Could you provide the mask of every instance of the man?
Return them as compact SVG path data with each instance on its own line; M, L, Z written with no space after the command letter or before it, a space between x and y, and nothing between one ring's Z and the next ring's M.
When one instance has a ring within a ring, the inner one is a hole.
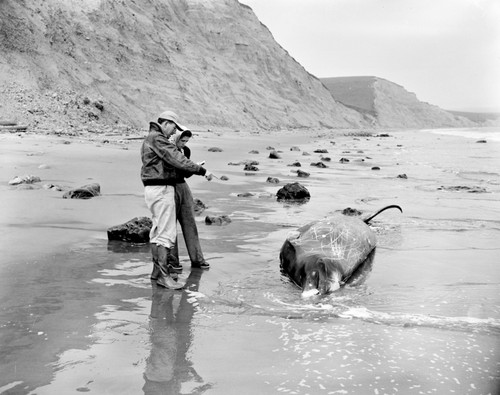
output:
M177 114L172 111L168 110L158 116L157 121L150 122L149 134L145 139L141 148L141 156L142 160L141 177L145 190L145 201L151 212L153 225L150 234L150 241L155 269L152 276L153 280L157 276L157 285L172 289L179 289L184 286L176 282L172 275L180 271L177 260L171 253L171 249L175 245L177 232L176 225L175 192L176 170L182 170L195 174L205 176L209 182L213 175L201 166L191 161L182 154L168 138L178 130L182 131L186 129L179 123Z

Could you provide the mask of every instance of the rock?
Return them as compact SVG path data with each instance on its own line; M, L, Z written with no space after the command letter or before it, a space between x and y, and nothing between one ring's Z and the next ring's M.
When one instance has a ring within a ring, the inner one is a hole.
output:
M250 165L257 166L259 165L259 162L255 160L246 160L242 162L240 162L246 165Z
M362 214L362 212L356 209L355 209L348 207L343 210L342 209L342 214L348 216L358 216Z
M145 243L149 242L149 233L151 229L152 225L152 220L147 217L136 217L123 224L115 226L108 228L107 232L108 240L115 240L136 243Z
M301 163L297 161L296 161L292 163L287 165L287 166L292 167L301 167Z
M331 158L329 157L322 157L320 158L322 161L329 162L331 161Z
M399 174L397 177L397 178L406 179L408 178L406 174Z
M49 169L50 167L50 166L46 164L42 164L38 166L38 169Z
M248 152L251 154L259 154L259 151L257 150L252 150Z
M294 182L296 183L291 183L287 184L279 190L276 195L278 200L306 200L310 199L310 194L308 190L298 182Z
M485 188L476 186L471 187L467 186L454 186L446 187L442 186L436 189L439 189L437 190L455 191L473 193L486 193L487 191Z
M479 140L475 142L477 143L487 143L487 140L481 139L483 140Z
M195 215L201 214L207 207L200 199L196 198L194 198L194 207Z
M268 183L279 183L279 179L275 177L268 177L266 181Z
M89 199L96 196L100 196L100 185L97 183L88 184L83 186L79 188L74 189L67 192L63 195L63 198L68 199L66 198L75 199Z
M23 176L16 176L7 183L10 185L28 184L32 184L37 182L41 182L41 180L38 176L30 175L25 175Z
M311 154L305 151L301 154L304 156L310 156Z
M290 148L290 151L300 151L300 148L296 146L294 146Z
M269 146L265 148L267 149L265 150L275 150L275 148L271 146Z
M314 166L320 168L327 168L327 167L324 163L320 162L314 162L310 164L312 165L310 166Z
M350 162L350 160L346 158L342 157L339 161L341 163L346 163Z
M228 165L231 166L238 166L243 164L243 162L229 162Z
M231 223L231 219L226 215L221 215L223 216L216 216L210 217L212 216L206 216L205 220L205 224L210 225L225 225Z
M376 171L380 170L380 167L379 166L375 166L370 169Z
M379 134L375 137L390 137L390 135L386 133L382 133L380 134Z
M64 190L63 187L60 186L55 184L46 184L42 186L45 189L49 189L57 191L62 191Z
M328 153L328 150L326 149L317 149L313 151L316 153Z
M297 176L302 178L306 178L310 176L310 173L306 172L307 171L297 170Z
M274 159L279 159L281 158L279 154L275 151L271 151L269 155L269 158Z
M212 147L207 150L210 152L222 152L223 150L221 148L217 147Z
M259 171L259 169L255 166L247 164L246 164L244 168L244 171Z
M254 194L249 192L245 192L243 193L237 194L237 197L250 197L254 196Z
M223 175L220 177L221 182L222 181L228 181L229 179L227 176Z

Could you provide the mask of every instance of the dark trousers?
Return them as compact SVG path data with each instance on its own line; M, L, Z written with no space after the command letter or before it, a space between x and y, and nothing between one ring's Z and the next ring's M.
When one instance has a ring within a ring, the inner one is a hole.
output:
M188 184L185 182L183 183L176 184L175 189L175 200L177 221L178 221L181 227L191 264L195 266L205 262L205 260L201 249L196 222L195 223L194 204L193 197ZM175 251L176 256L178 257L178 251Z

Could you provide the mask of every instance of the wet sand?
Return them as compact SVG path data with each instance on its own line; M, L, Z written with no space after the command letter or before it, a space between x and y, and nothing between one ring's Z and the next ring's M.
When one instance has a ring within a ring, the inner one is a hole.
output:
M212 266L209 271L191 270L182 241L180 252L188 288L183 292L158 289L149 280L151 263L148 246L107 242L106 228L147 214L140 177L139 141L108 139L110 143L50 136L0 134L0 192L2 199L0 285L0 394L43 394L88 392L98 394L235 394L340 394L427 393L496 394L500 378L500 270L498 263L500 224L500 142L477 143L482 131L472 130L469 138L429 131L389 131L386 138L345 131L249 133L243 132L200 132L190 143L194 161L205 160L208 170L230 179L209 181L193 176L188 181L194 195L209 207L198 219L202 248ZM399 204L405 212L387 211L372 223L379 241L375 259L363 283L317 300L301 300L299 291L279 274L279 250L289 231L347 206L369 213L389 204ZM275 194L285 183L297 181L307 187L312 197L307 204L298 205L276 202ZM93 182L100 183L102 196L87 200L61 199L64 192L42 188L49 183L69 189ZM39 176L42 181L32 188L8 186L9 179L28 174ZM204 215L229 215L233 221L225 226L205 226ZM243 172L243 166L227 163L258 160L258 172ZM278 150L282 159L269 159L269 146ZM324 169L309 165L329 156ZM297 168L311 173L310 178L297 178ZM267 177L279 177L280 184L266 184ZM208 152L209 147L220 147L223 152ZM295 160L302 163L300 168L290 166ZM315 149L326 149L328 153L314 153ZM237 196L250 191L254 196Z

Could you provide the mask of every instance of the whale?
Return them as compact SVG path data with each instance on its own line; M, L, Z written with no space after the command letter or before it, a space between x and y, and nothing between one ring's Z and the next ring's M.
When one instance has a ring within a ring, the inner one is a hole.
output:
M404 212L399 205L388 205L363 220L360 216L349 216L338 212L319 220L312 222L289 233L281 248L279 256L281 273L288 277L296 285L302 289L302 297L306 298L316 295L324 295L335 291L351 281L359 274L359 269L371 266L375 253L377 241L375 233L369 226L370 221L385 210L394 208Z

